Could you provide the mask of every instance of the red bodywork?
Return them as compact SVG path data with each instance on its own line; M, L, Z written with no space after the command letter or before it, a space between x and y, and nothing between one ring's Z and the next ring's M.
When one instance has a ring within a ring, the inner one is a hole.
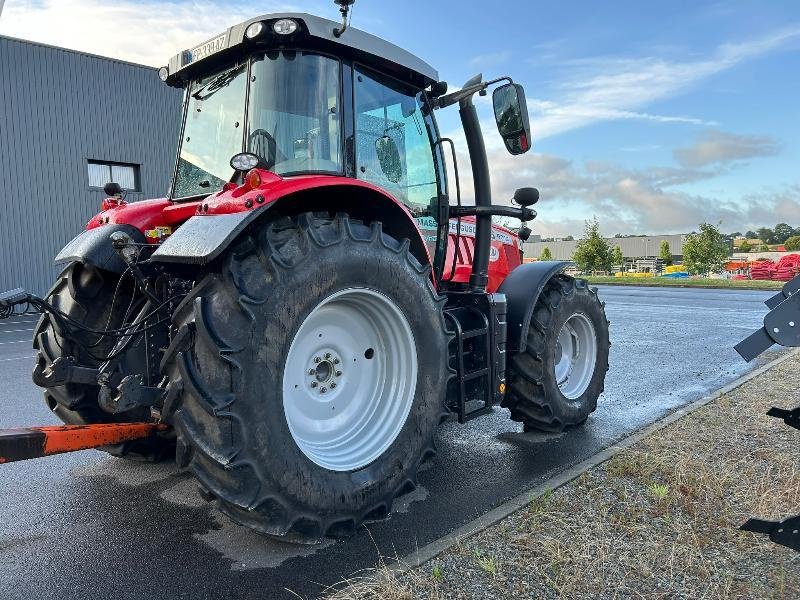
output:
M259 209L269 205L279 199L301 191L344 185L366 188L378 193L402 208L412 221L413 216L403 204L380 188L362 180L326 175L303 175L284 178L270 172L258 169L260 184L254 187L247 183L240 185L229 183L220 191L202 200L176 203L166 199L145 200L130 204L113 198L103 200L103 210L87 222L87 230L106 224L128 224L140 229L150 243L157 243L192 216L219 215ZM470 217L461 218L460 233L457 237L458 225L455 219L451 220L449 240L443 280L456 283L468 283L470 274L475 240L474 235L475 219ZM493 225L487 292L495 292L509 272L522 263L516 235L503 227ZM435 231L420 228L420 221L416 221L420 236L425 243L431 262L435 241Z

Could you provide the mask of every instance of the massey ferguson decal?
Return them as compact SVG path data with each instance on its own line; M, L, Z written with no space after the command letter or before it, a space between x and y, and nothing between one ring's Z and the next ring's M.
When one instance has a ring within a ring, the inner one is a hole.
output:
M492 240L507 245L515 245L515 240L510 234L492 228ZM418 217L416 220L420 229L426 231L436 231L437 227L436 220L431 217ZM467 237L475 237L476 227L475 223L471 222L466 222L462 220L460 227L460 235ZM459 234L458 219L451 219L449 223L449 232L454 235Z

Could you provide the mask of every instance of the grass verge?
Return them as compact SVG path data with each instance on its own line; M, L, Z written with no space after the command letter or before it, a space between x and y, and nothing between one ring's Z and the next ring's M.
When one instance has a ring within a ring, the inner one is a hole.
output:
M629 597L688 598L764 598L787 599L800 597L800 554L774 544L765 537L739 531L737 527L750 516L779 519L800 513L800 432L764 414L770 406L795 407L800 401L796 380L800 356L794 356L684 418L669 425L560 488L531 499L530 504L495 525L459 543L420 567L400 573L381 563L377 569L328 592L331 600L405 600L415 598L606 598Z
M676 279L661 277L620 277L588 276L584 278L594 284L637 286L673 287L689 287L723 289L746 289L769 290L780 290L783 286L784 282L753 280L734 280L703 278Z

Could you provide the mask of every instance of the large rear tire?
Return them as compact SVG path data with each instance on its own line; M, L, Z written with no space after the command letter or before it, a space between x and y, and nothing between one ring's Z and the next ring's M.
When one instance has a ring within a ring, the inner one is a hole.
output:
M604 310L595 290L589 287L586 281L561 274L552 277L542 291L533 312L525 350L510 357L507 367L507 393L501 405L510 409L512 420L523 422L525 431L534 430L557 432L583 423L596 408L598 398L604 389L605 376L608 369L609 343L608 323Z
M340 215L334 218L307 214L294 218L281 218L239 241L224 257L219 272L205 276L177 310L173 321L177 332L162 366L170 381L163 416L175 426L178 437L178 463L190 469L221 511L235 521L263 533L305 541L351 535L363 521L387 516L397 495L413 490L420 461L434 454L433 433L445 413L445 391L450 375L443 307L444 299L433 290L429 268L421 266L409 251L408 239L401 242L382 232L379 222L368 227Z
M57 279L46 297L53 306L90 328L98 330L112 329L121 326L134 287L130 279L120 282L119 275L76 261L64 269ZM99 385L68 383L61 386L45 387L44 400L49 409L65 424L81 424L147 421L151 418L147 408L114 415L102 410L98 402ZM32 344L37 353L33 373L34 382L41 381L45 370L59 357L73 357L80 366L96 368L102 363L96 358L110 353L117 338L108 337L100 340L95 335L83 334L87 342L95 346L91 349L64 338L55 330L50 314L46 313L39 319ZM115 456L148 461L158 461L171 456L174 451L174 440L165 436L127 442L102 449Z

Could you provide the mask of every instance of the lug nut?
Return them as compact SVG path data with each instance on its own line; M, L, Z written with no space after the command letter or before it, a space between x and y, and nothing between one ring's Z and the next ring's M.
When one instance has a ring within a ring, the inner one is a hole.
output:
M334 358L332 362L334 363L332 364L339 364L339 362L340 362L338 358Z
M327 353L324 355L325 359L329 359L331 358L331 354L329 353Z
M336 370L335 375L338 377L342 375L342 372L341 371L337 371Z
M324 393L323 394L327 392L327 388L326 387L322 387L320 390L320 393Z
M314 375L315 373L315 369L309 369L308 372L309 375Z
M314 357L314 363L319 363L321 362L321 358L319 356L315 356L317 357Z
M336 382L331 382L330 384L330 388L332 389L336 388L337 385Z
M312 381L310 384L312 388L313 388L317 387L318 383L316 381Z

